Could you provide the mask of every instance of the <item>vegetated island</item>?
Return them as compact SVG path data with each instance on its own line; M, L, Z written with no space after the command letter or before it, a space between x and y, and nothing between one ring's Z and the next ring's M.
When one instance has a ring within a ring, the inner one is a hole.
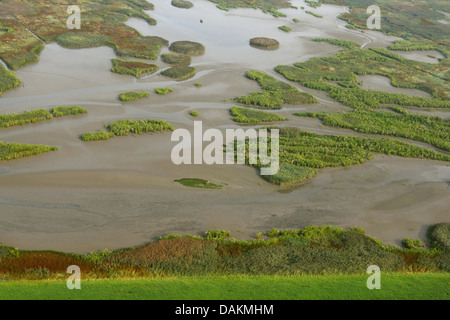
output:
M170 50L177 53L186 55L193 56L203 55L205 52L205 48L201 43L189 41L177 41L172 43L169 47Z
M195 76L197 70L193 67L183 66L176 66L162 71L161 74L162 75L172 78L178 81L181 81L189 79Z
M305 11L306 13L318 18L322 18L324 17L311 11Z
M160 95L167 95L169 93L173 92L173 89L171 88L156 88L155 90L155 94L156 93Z
M4 128L29 124L47 120L57 117L75 115L87 113L87 110L79 106L60 106L47 110L43 109L31 111L26 111L21 113L9 114L0 114L0 128Z
M111 71L118 74L125 75L132 75L136 77L139 77L144 74L151 74L155 72L160 68L156 65L138 61L125 60L117 59L112 59L113 67Z
M273 176L261 176L265 179L272 182L284 185L294 184L302 182L305 178L305 173L294 171L292 165L299 167L315 169L330 167L342 167L361 164L373 158L375 154L380 154L410 158L437 160L450 162L450 156L405 142L390 138L377 138L354 136L345 136L321 135L301 130L301 129L290 127L279 128L279 150L280 166L289 165ZM318 172L314 170L313 172L309 171L307 178L311 177L313 173ZM246 155L246 163L248 163L248 152ZM261 167L261 164L256 164L255 167Z
M233 117L233 121L240 123L256 124L280 121L284 121L289 120L275 113L258 110L254 110L249 108L237 107L230 107L230 113Z
M269 38L263 37L258 37L250 39L250 46L251 46L258 49L270 50L274 50L279 48L280 44L277 40Z
M299 115L320 118L326 125L352 129L362 133L379 134L405 138L428 143L446 151L450 150L449 122L439 117L409 114L407 108L413 107L420 108L450 108L450 84L442 79L441 65L432 65L403 58L383 48L371 48L367 50L358 48L341 52L331 57L317 58L290 66L277 66L276 70L290 80L299 82L306 87L327 92L331 98L352 108L352 112L332 115L328 114L304 113ZM358 75L373 74L386 76L390 78L393 86L405 88L413 88L422 90L432 94L435 98L424 98L402 94L363 89L359 87ZM382 111L382 109L392 110L396 113Z
M162 61L168 64L174 65L185 66L189 66L191 63L191 57L185 54L167 53L165 53L161 55L161 57Z
M213 183L209 181L203 179L193 178L184 178L176 180L173 181L181 184L186 187L194 188L209 189L222 189L223 185L221 184Z
M189 9L193 7L193 3L189 1L183 0L172 0L171 3L171 5L178 8Z
M277 79L262 72L254 70L249 70L245 76L250 79L257 81L263 90L263 92L253 92L249 95L235 97L234 100L238 103L245 105L269 109L280 109L283 104L297 105L302 104L312 104L317 103L317 99L309 93L301 92L293 86L285 82L277 80Z
M280 26L277 28L285 32L290 32L291 30L291 28L287 26L283 25L284 26Z
M335 45L348 49L355 49L360 47L359 43L353 42L354 41L336 39L326 38L314 38L316 39L312 39L312 41L317 42L321 42L328 43L334 45Z
M122 120L116 121L104 126L109 131L101 131L85 133L81 135L81 140L86 141L92 141L107 140L112 137L119 136L126 136L131 133L135 135L140 134L151 132L158 132L173 131L174 129L173 125L167 121L161 120L149 119L139 120L126 119Z
M122 93L119 95L119 100L126 102L133 101L137 100L142 99L149 96L149 93L147 92L139 92L132 91L128 92Z

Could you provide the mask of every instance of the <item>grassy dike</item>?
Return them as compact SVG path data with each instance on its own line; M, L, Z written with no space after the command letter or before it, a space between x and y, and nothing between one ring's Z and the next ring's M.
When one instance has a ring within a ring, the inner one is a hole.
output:
M44 299L66 300L89 299L118 299L122 300L133 299L168 300L252 300L256 299L265 300L340 299L369 300L386 299L390 300L410 299L445 300L449 299L448 287L450 282L450 275L445 273L406 274L394 273L385 274L381 273L381 290L369 290L366 285L369 275L295 276L254 276L204 277L184 277L165 279L160 278L148 280L113 280L81 281L81 290L69 290L64 281L26 281L0 282L0 299Z

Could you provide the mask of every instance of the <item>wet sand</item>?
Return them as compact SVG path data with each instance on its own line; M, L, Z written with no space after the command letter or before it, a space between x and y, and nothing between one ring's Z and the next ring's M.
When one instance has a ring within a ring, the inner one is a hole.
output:
M50 249L79 252L126 247L153 240L158 236L169 233L197 234L211 228L230 229L236 238L249 239L259 232L272 228L298 228L311 224L334 224L346 227L358 225L383 241L399 244L402 238L423 238L426 226L448 220L450 165L442 162L380 156L360 166L324 169L311 181L287 193L261 179L255 169L243 166L174 166L169 157L174 144L170 140L170 133L113 138L109 141L85 143L78 138L81 133L102 129L105 123L125 118L154 118L168 120L177 128L192 129L193 120L202 120L206 128L238 128L227 111L233 104L230 98L260 90L257 83L242 76L252 67L279 77L272 69L278 64L287 64L336 53L339 47L309 41L316 37L336 37L356 41L363 46L386 46L399 39L374 32L363 33L345 28L345 23L335 18L346 8L334 6L324 6L315 10L325 18L319 19L293 9L282 10L289 17L276 19L257 10L241 9L226 12L216 9L214 4L199 0L188 12L171 7L170 2L160 4L149 14L158 20L158 26L149 26L137 19L130 19L128 23L145 35L158 35L170 40L192 40L204 43L207 51L205 55L191 59L198 72L193 79L177 82L157 74L138 79L111 73L111 59L116 57L110 48L68 50L54 44L46 45L39 62L25 67L16 72L25 86L3 94L0 100L0 114L63 105L79 104L88 109L88 114L75 117L67 117L30 125L0 130L0 140L5 141L59 146L59 151L19 160L0 163L0 242L23 249ZM302 90L313 93L319 100L319 104L284 107L280 113L291 120L280 125L294 126L321 134L357 134L350 130L325 127L316 119L294 117L293 111L319 111L336 112L348 109L324 94L292 84ZM123 103L116 99L119 93L132 90L145 90L150 92L159 87L171 87L175 91L165 96L152 94L147 98L131 103ZM224 190L189 189L172 181L188 176L226 183ZM247 41L254 36L268 36L281 41L280 51L268 52L251 48ZM383 80L364 80L371 89L386 90L389 85ZM276 28L284 23L294 30L286 34ZM188 110L197 110L200 117L192 118ZM203 82L202 88L195 87L194 82ZM158 59L161 69L169 67ZM294 1L293 5L301 6L304 1ZM291 21L295 16L301 20L296 24ZM177 12L172 21L168 18Z

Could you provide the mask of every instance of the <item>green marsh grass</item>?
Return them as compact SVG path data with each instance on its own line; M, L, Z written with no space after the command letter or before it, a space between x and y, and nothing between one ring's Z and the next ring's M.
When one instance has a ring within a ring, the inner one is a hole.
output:
M387 135L391 136L400 137L422 142L425 142L443 150L450 151L450 123L442 118L434 116L410 114L394 114L387 112L381 112L373 110L368 111L362 110L354 110L356 111L339 114L315 113L297 113L298 116L315 117L320 119L325 125L343 128L351 129L360 133ZM404 109L400 109L402 113Z
M368 275L357 275L281 276L213 276L165 278L161 278L142 280L90 280L82 282L82 290L68 290L64 280L54 281L9 281L0 283L0 298L10 300L142 300L241 300L245 301L258 300L430 300L448 300L447 288L449 279L448 273L405 274L401 273L382 273L382 290L368 290L366 286Z
M182 54L193 56L203 55L205 52L205 47L201 44L197 42L187 41L177 41L172 43L169 47L170 50L177 53Z
M450 263L448 251L444 251L441 238L448 237L448 223L431 226L430 231L439 235L435 243L427 239L428 248L414 246L406 248L385 245L377 239L366 235L362 228L354 227L348 229L327 225L310 225L299 229L269 230L259 235L259 239L245 240L236 240L227 230L210 230L199 236L170 234L160 237L158 241L151 242L135 247L119 249L112 251L106 250L82 255L51 251L29 251L0 246L0 274L5 283L13 283L18 280L65 280L67 276L66 271L68 263L78 265L84 272L83 281L94 280L132 279L136 281L147 279L170 279L184 277L294 277L325 276L329 277L356 276L364 276L365 280L360 284L367 292L366 281L368 277L366 271L368 266L374 264L380 267L384 275L395 273L405 276L414 274L419 275L438 273L449 279Z
M44 145L36 145L13 143L5 143L0 141L0 161L5 161L17 159L40 154L47 152L53 151L57 151L58 149L57 147L53 147Z
M185 54L167 53L161 55L161 57L162 61L168 64L175 65L189 66L191 63L191 57Z
M195 76L197 70L193 67L183 66L176 66L165 70L160 73L163 75L172 78L178 81L181 81L189 79Z
M138 77L144 74L150 74L155 72L160 68L154 64L150 64L138 61L123 60L117 59L112 59L113 65L112 72L117 73L123 75L132 75Z
M275 113L258 110L253 110L248 108L238 107L230 107L230 112L235 122L244 123L249 123L255 124L262 123L289 120Z
M277 28L285 32L290 32L291 30L291 28L287 26L284 25Z
M172 0L171 2L172 6L179 8L189 9L193 7L193 3L189 1L183 0Z
M280 45L278 41L274 39L263 37L256 37L258 38L254 38L250 39L250 46L254 47L255 48L267 50L274 50L278 48L279 48Z
M155 93L159 94L160 95L165 95L174 91L173 90L172 88L157 88L156 90L155 88Z
M0 115L0 128L3 127L3 128L23 125L48 120L57 117L75 115L87 113L87 110L79 106L57 106L59 107L52 108L48 111L44 109L37 110L31 111L26 111L21 113L13 114L6 114Z
M164 120L147 119L139 120L127 119L111 122L109 125L104 125L110 132L104 131L91 132L80 135L83 141L90 141L107 140L112 137L117 136L126 136L130 133L134 135L146 133L150 133L171 131L175 130L172 124Z
M277 80L277 79L262 72L254 70L249 70L245 76L250 79L257 81L263 90L263 92L253 92L245 96L234 97L234 101L241 104L262 107L260 108L275 109L280 109L283 104L290 104L294 105L303 104L310 104L317 103L317 99L309 93L301 92L293 86L285 82Z
M132 91L128 92L122 93L119 95L119 100L126 102L133 101L137 100L142 99L149 96L149 93L147 92L139 92Z
M174 182L180 183L184 186L192 188L209 189L222 189L224 185L213 183L203 179L193 178L183 178L178 180L174 180Z

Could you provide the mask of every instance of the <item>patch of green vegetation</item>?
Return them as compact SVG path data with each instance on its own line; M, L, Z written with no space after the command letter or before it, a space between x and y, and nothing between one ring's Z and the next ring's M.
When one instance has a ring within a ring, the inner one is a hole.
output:
M30 32L27 29L22 23L17 20L7 19L4 20L0 19L0 29L7 32L0 34L0 57L11 70L15 70L29 63L37 62L40 53L43 49L45 44L42 40L36 37Z
M408 114L408 113L407 109L401 107L395 106L387 106L387 110L388 109L397 113L402 114Z
M254 47L255 48L267 50L274 50L278 48L279 48L280 45L278 41L274 39L263 37L256 37L258 38L254 38L250 39L250 46Z
M279 128L279 160L281 166L287 165L279 175L290 177L289 170L295 172L294 166L317 169L328 167L335 167L357 165L372 159L375 154L382 154L403 157L446 161L450 161L450 156L397 140L389 138L370 138L355 136L344 136L320 135L309 132L303 131L297 128ZM246 156L246 163L249 163L248 159L249 155L247 151ZM261 167L260 163L254 165L254 167Z
M176 41L171 44L169 48L170 50L180 54L183 54L192 56L203 55L205 52L205 47L201 44L196 42L188 41Z
M162 61L168 64L175 65L189 66L191 63L191 57L187 55L183 54L166 53L161 55L161 57Z
M308 4L307 5L313 8L316 8L321 6L322 4L320 0L316 1L310 0L306 0L304 1Z
M83 114L87 113L87 110L79 106L58 106L54 108L52 108L48 111L54 116L52 117L57 117L73 115Z
M394 42L394 44L389 46L388 49L396 51L424 51L433 50L437 48L437 44L434 42L430 40L422 39L421 41L415 40L398 40Z
M60 106L51 109L48 111L44 109L37 110L31 111L26 111L21 113L13 114L8 114L0 115L0 128L3 127L4 128L23 125L42 121L51 119L54 117L58 117L71 115L75 115L87 113L87 110L79 106Z
M325 38L316 38L311 41L318 42L325 42L330 44L339 46L344 48L351 49L355 49L360 47L361 46L357 43L352 41L335 39Z
M163 120L157 120L151 119L139 120L126 119L117 121L105 126L110 132L103 131L91 132L80 135L83 141L88 141L107 140L112 137L117 136L126 136L130 133L134 135L146 133L151 132L158 132L173 131L174 129L173 125Z
M198 82L194 84L196 87L202 87L202 83L200 82Z
M271 183L282 186L286 186L298 183L310 178L311 178L317 174L317 170L312 168L295 166L296 165L285 164L281 165L277 174L273 175L266 175L262 177Z
M203 238L207 240L222 240L228 238L231 234L231 232L226 230L221 230L217 229L215 230L209 230L205 232Z
M190 1L182 0L172 0L171 2L172 6L179 8L181 8L188 9L193 7L193 5Z
M234 117L233 120L240 123L252 123L254 124L268 122L282 121L289 120L277 114L259 110L254 110L247 108L237 107L233 107L229 109L231 114Z
M40 53L46 43L56 42L63 46L81 48L103 46L108 46L114 49L117 55L137 58L156 59L161 47L169 45L167 41L158 37L146 37L141 35L135 30L124 23L131 17L140 18L152 25L156 24L155 20L148 16L145 10L153 10L153 5L144 0L123 0L119 1L101 0L78 0L73 3L82 7L82 30L69 30L66 25L67 15L67 5L56 0L47 1L41 0L11 0L0 9L0 29L8 31L0 35L0 58L13 70L37 61ZM20 8L18 15L12 8ZM14 19L7 18L14 15Z
M199 113L196 111L193 110L189 111L189 113L190 115L195 117L199 116Z
M388 34L396 35L404 38L427 39L433 40L440 43L448 45L449 34L450 32L447 25L438 22L438 20L445 19L445 15L441 12L448 12L448 2L445 0L375 0L370 4L379 6L383 10L382 31ZM368 17L367 11L367 6L364 2L352 0L324 0L321 2L330 4L343 5L350 7L349 13L345 13L339 17L347 21L357 28L365 29L367 26L366 22Z
M16 114L12 114L0 115L0 127L9 127L28 124L37 122L47 120L52 118L52 115L46 110L42 109L40 110L31 111L27 111L20 113Z
M173 90L172 88L156 88L155 90L155 94L156 93L160 95L165 95L174 91Z
M5 143L0 141L0 161L6 161L40 154L51 151L57 151L58 149L57 147L53 147L44 145L36 145L13 143Z
M84 33L78 32L80 33L70 33L62 34L56 38L57 43L62 47L71 48L84 48L93 47L106 46L110 37L104 36L100 34L92 34Z
M91 132L82 134L81 136L81 140L84 141L94 141L109 140L110 138L115 136L115 134L111 132L106 132L108 131L100 130L102 131Z
M397 140L388 138L370 138L354 136L343 136L319 135L301 130L296 128L280 128L280 164L292 164L302 167L319 168L343 166L356 165L371 159L376 154L383 154L404 157L446 161L450 161L450 156Z
M117 73L123 75L132 75L138 77L144 74L150 74L155 72L160 68L154 64L150 64L138 61L133 61L116 59L112 59L113 65L112 72Z
M148 278L171 278L183 276L221 276L226 279L232 276L292 276L325 275L330 276L359 275L364 276L361 286L368 293L366 285L367 276L366 271L368 266L373 264L379 266L386 276L393 272L400 272L411 277L411 273L438 272L448 278L450 269L448 252L435 247L428 249L420 247L402 248L385 245L377 239L366 235L363 229L355 227L345 230L339 227L310 225L301 229L279 230L275 228L266 232L267 239L239 240L230 237L230 232L223 230L210 230L202 236L185 236L173 234L161 237L158 241L131 248L109 251L94 252L86 255L81 255L49 251L32 251L1 249L5 256L0 259L0 274L6 281L2 281L2 286L11 281L22 280L67 280L66 265L77 265L84 271L84 284L90 279L127 279L132 278L136 281ZM442 227L440 231L449 236ZM62 286L66 292L71 291ZM436 282L432 287L436 288Z
M149 96L149 93L147 92L139 92L132 91L128 92L122 93L119 95L119 99L122 101L127 101L125 102L138 100Z
M136 120L126 119L111 123L108 127L109 130L117 136L126 136L130 133L135 134L140 134L150 132L156 132L173 131L174 129L173 125L163 120L156 120L152 119L142 120Z
M382 273L382 290L368 290L365 285L368 275L288 276L215 276L164 278L137 280L107 280L97 281L93 280L83 281L82 290L67 290L65 279L57 281L4 281L0 283L0 296L5 299L18 300L39 300L43 299L60 300L205 300L337 300L448 300L446 290L449 277L448 273L417 273L413 274L399 273Z
M286 15L282 13L277 11L278 9L291 7L291 3L287 1L283 0L255 0L257 1L251 0L209 0L212 2L217 4L217 8L225 11L229 11L229 9L238 8L248 8L261 9L264 13L269 13L276 17L285 17Z
M165 70L161 72L162 75L175 79L179 81L186 80L191 78L195 76L197 70L193 67L183 66L176 66Z
M20 81L15 75L14 72L12 72L8 70L1 64L0 65L0 97L2 93L15 88L19 86L21 82Z
M277 28L285 32L290 32L291 30L291 28L287 26L283 25L284 26L280 26Z
M315 16L313 17L322 18L324 17L311 11L307 11L309 10L305 11L306 13Z
M257 81L264 91L262 92L253 92L249 95L233 98L237 102L246 105L258 106L262 108L273 109L280 109L283 104L290 104L294 105L301 104L308 104L317 103L317 99L310 94L309 93L301 92L293 86L287 83L278 80L273 77L261 72L255 70L251 70L246 73L247 78Z
M213 183L203 179L191 178L182 178L184 179L175 180L173 181L181 184L184 186L192 188L211 189L222 189L224 185Z
M291 19L294 21L292 22L298 23L299 21L299 19L295 18Z
M430 247L443 252L450 253L450 223L440 223L429 228L427 237Z
M317 117L326 125L331 126L351 129L361 133L386 135L405 138L428 143L446 151L450 151L450 122L439 117L433 116L410 114L395 114L384 112L374 111L354 110L356 111L339 114L315 113L297 113L298 116Z
M450 107L450 83L446 80L448 71L439 64L429 64L404 58L383 48L371 48L367 50L361 49L346 50L330 57L314 58L302 63L296 63L292 66L276 66L276 71L284 75L287 79L298 82L307 87L328 92L333 99L355 108L377 108L382 104L396 104L404 106L411 106L433 108L445 108ZM433 95L436 99L423 98L410 96L403 94L389 93L371 90L365 90L358 88L358 75L366 75L368 74L389 77L393 86L403 88L418 89ZM337 85L331 84L331 80L339 83Z

